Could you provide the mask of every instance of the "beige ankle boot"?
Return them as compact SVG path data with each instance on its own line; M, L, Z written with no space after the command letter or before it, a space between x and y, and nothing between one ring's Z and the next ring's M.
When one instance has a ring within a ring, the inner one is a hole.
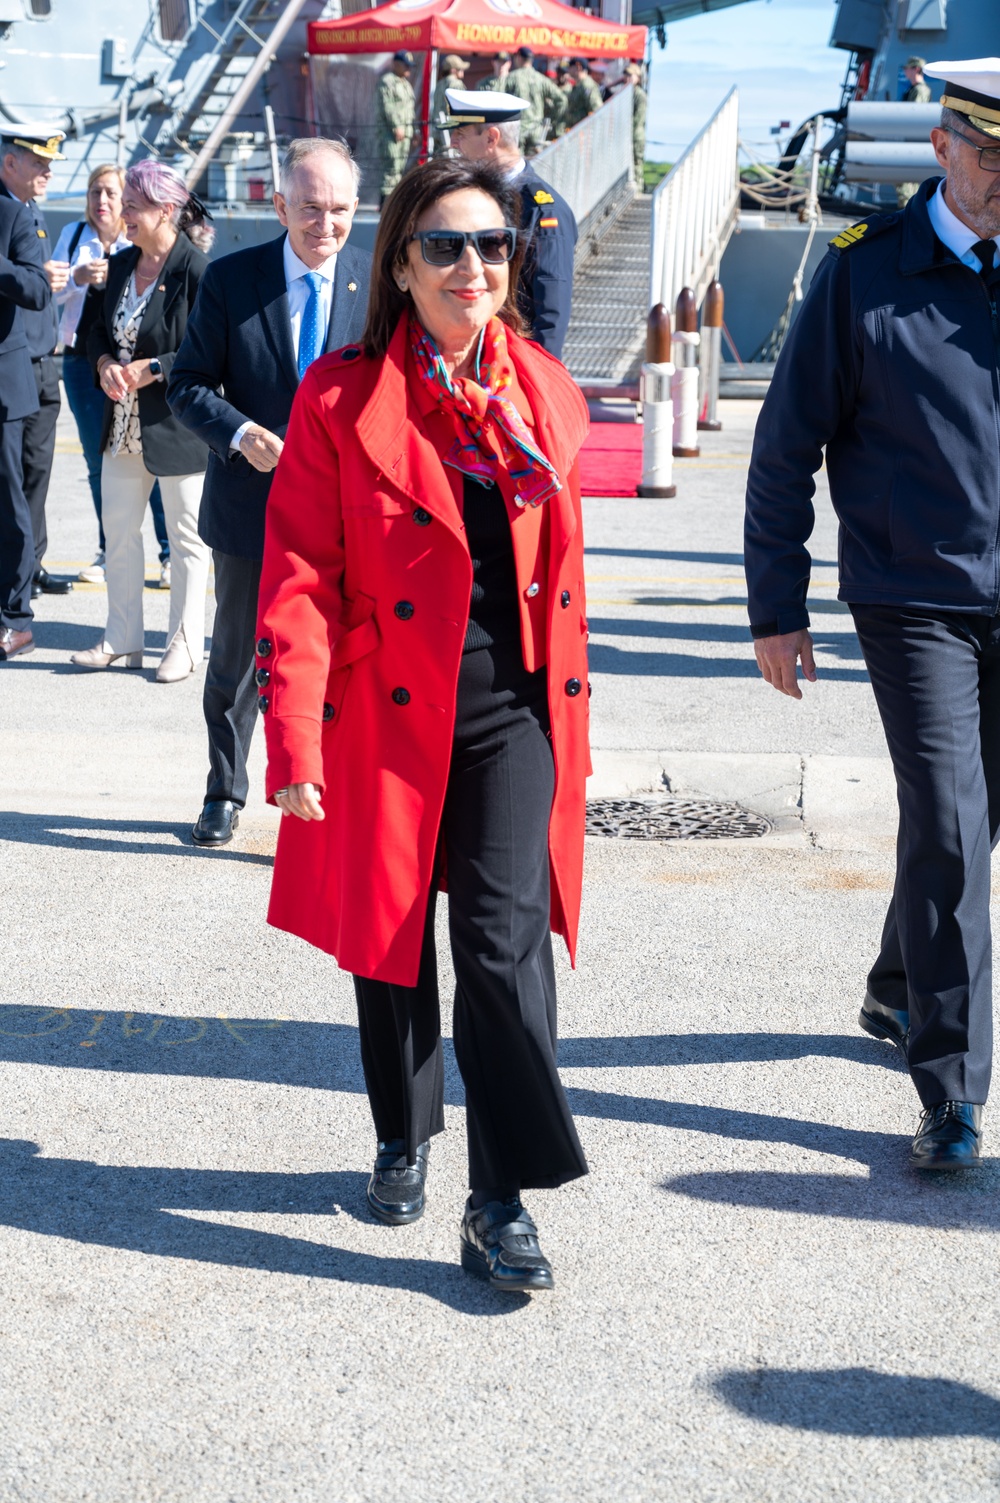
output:
M183 627L180 627L172 638L156 671L155 678L158 683L170 683L179 681L189 676L195 669L196 665L187 643Z
M70 660L72 665L93 670L105 670L114 662L124 658L127 668L142 668L143 649L128 653L114 653L104 650L102 643L95 647L72 654Z

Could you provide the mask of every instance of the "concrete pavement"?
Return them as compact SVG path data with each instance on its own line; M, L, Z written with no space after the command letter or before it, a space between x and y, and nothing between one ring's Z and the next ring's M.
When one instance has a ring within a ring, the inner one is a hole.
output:
M723 433L704 437L702 459L677 465L677 501L587 503L596 794L659 788L743 801L769 815L774 832L760 840L704 842L589 841L580 963L573 973L558 953L563 1068L592 1172L573 1187L526 1196L557 1274L553 1296L503 1302L457 1268L457 1225L465 1190L461 1084L448 1049L448 1133L434 1141L427 1216L409 1229L374 1226L362 1207L373 1138L360 1075L351 985L329 960L263 923L276 821L255 791L236 845L206 854L185 843L206 774L198 678L170 687L152 682L166 620L167 598L149 590L145 672L76 673L67 654L97 639L106 598L96 586L40 602L36 654L0 670L5 935L0 1036L0 1369L0 1499L41 1503L450 1502L486 1496L527 1503L827 1503L990 1501L1000 1492L1000 1299L988 1271L1000 1222L996 1158L965 1182L918 1181L904 1166L916 1098L893 1053L857 1032L856 1011L892 881L892 780L849 617L834 599L835 530L822 496L815 545L820 682L794 705L758 681L746 629L739 559L741 490L755 407L725 403ZM50 503L50 568L91 559L95 538L80 462L66 428Z

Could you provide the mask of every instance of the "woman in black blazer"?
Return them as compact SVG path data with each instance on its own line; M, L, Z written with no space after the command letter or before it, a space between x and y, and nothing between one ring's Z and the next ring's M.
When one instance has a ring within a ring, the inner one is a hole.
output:
M154 481L159 479L171 549L172 573L167 647L156 673L157 682L173 682L188 676L203 659L205 603L211 552L198 535L197 522L208 449L172 416L166 401L166 382L207 262L203 249L213 238L203 208L174 170L150 159L127 170L121 212L132 248L112 256L88 341L88 351L106 400L102 438L102 505L105 536L108 621L102 640L93 648L72 655L74 665L102 670L121 657L129 667L142 667L144 560L141 523Z

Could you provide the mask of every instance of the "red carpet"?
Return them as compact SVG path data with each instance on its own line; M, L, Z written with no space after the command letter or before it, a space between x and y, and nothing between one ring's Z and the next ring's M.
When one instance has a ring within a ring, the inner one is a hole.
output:
M580 455L581 493L586 496L634 497L641 477L643 428L640 423L624 422L602 423L593 423Z

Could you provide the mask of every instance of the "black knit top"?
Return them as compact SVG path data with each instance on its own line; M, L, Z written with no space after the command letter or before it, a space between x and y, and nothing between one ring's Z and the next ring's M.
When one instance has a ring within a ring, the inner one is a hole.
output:
M519 640L520 628L516 573L509 517L501 491L495 483L487 489L467 475L464 479L463 498L464 521L473 570L470 612L463 653L497 645L509 644Z

